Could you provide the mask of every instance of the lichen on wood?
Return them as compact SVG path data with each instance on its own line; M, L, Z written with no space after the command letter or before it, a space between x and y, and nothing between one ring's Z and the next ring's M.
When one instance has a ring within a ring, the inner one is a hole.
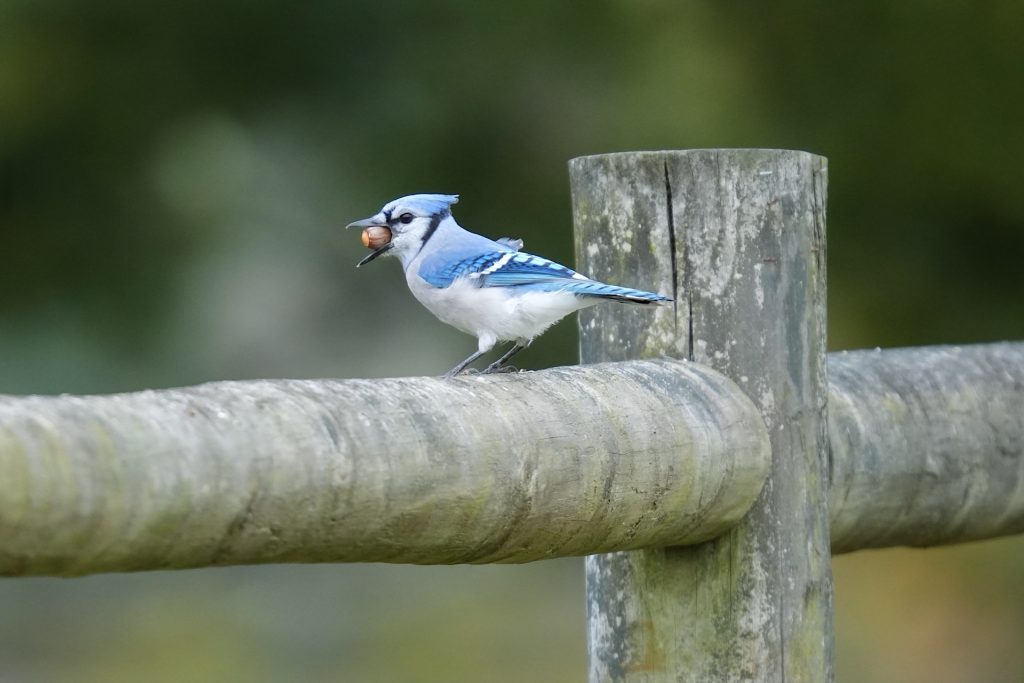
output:
M585 362L667 356L700 361L732 377L759 407L772 436L773 470L758 502L744 521L721 537L700 546L646 550L587 557L590 681L830 681L833 675L830 560L828 543L825 342L825 159L807 153L777 150L693 150L609 154L570 161L579 270L599 279L674 294L675 308L658 311L654 319L627 307L599 307L580 313L581 359Z

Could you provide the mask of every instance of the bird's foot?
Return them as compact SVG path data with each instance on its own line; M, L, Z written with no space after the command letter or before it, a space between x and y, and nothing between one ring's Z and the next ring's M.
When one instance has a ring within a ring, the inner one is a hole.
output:
M517 373L521 371L513 365L500 365L492 364L485 369L482 374Z
M457 371L453 369L447 372L442 377L449 378L464 376L468 376L482 374L481 371L474 368L466 368Z

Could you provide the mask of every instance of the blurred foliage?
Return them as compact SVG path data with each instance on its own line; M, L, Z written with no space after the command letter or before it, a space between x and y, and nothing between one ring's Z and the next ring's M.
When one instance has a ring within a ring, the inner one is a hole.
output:
M531 250L565 262L572 259L566 159L618 150L738 146L803 148L829 157L830 337L833 348L1024 339L1024 206L1018 189L1024 115L1024 5L1018 2L841 4L790 0L773 5L655 0L598 3L326 2L0 0L0 392L102 392L187 384L222 378L437 374L475 347L472 340L437 323L410 298L393 262L353 271L363 251L357 237L338 228L404 193L427 191L462 193L456 216L465 227L491 235L522 236ZM0 680L134 680L153 669L204 680L278 680L301 674L314 680L500 680L564 680L582 677L582 600L577 563L557 563L549 569L296 568L231 570L63 581L0 582ZM851 680L870 661L873 681L1016 680L1024 676L1016 643L1023 632L1019 594L1020 542L1013 541L922 553L876 553L837 560L840 664ZM575 335L567 321L521 356L526 368L573 362ZM308 584L324 591L327 607L287 597ZM345 583L373 585L371 601ZM892 566L912 579L892 581Z

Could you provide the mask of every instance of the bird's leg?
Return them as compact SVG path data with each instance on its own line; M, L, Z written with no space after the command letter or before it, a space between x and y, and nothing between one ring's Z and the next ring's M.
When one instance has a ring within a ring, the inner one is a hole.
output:
M444 377L454 377L461 373L469 365L486 353L486 351L477 351L472 354L447 372L445 373Z
M519 352L527 347L529 343L524 343L516 342L509 351L508 351L496 361L490 364L483 372L483 374L489 374L502 371L502 366L512 357Z

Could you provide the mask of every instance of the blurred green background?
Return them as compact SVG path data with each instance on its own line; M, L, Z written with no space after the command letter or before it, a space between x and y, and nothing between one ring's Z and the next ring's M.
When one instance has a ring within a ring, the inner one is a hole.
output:
M0 393L110 392L257 377L366 377L440 373L475 348L475 341L440 324L410 298L394 261L354 271L365 250L339 227L411 192L460 192L456 215L464 226L491 235L522 236L530 250L571 263L572 243L566 160L577 155L626 150L707 147L803 148L829 157L829 335L832 349L1024 339L1024 202L1020 188L1024 141L1024 3L1012 2L717 3L713 2L304 2L217 0L139 3L126 0L0 0ZM582 681L585 665L581 561L567 560L517 567L281 566L57 579L0 580L0 681ZM938 550L859 553L835 560L838 666L841 681L1002 682L1024 679L1024 542L1012 539ZM521 356L528 369L574 362L575 330L568 320Z

